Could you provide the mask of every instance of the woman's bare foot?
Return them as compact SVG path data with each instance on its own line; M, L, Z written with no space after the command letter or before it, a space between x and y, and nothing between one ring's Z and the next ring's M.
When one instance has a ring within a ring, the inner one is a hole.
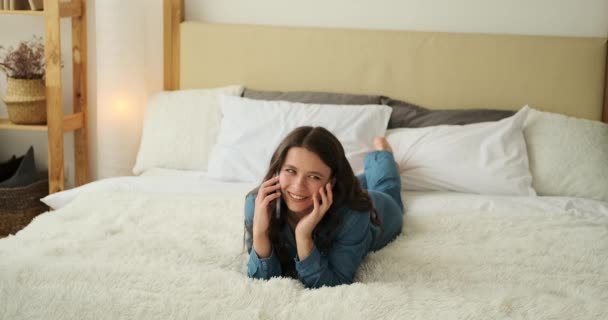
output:
M375 137L373 141L374 148L377 150L384 150L388 151L392 153L393 152L392 148L388 142L385 137L383 137L377 136L379 137Z

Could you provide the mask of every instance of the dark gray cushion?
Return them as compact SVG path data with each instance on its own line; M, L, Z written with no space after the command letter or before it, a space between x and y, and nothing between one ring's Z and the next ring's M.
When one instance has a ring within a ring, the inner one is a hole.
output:
M27 152L23 157L20 157L21 160L17 169L11 177L1 182L0 183L0 188L13 188L27 186L36 181L39 180L41 175L37 171L35 163L33 147L30 147Z
M325 104L348 105L363 105L372 104L376 105L380 104L380 96L337 93L321 92L313 92L295 91L287 92L254 90L246 88L243 93L243 97L258 100L280 100L294 102L313 104Z
M514 115L516 111L511 111L487 109L469 109L447 110L431 110L403 101L393 99L386 97L381 97L381 103L388 106L393 109L388 125L388 129L405 127L414 128L441 125L463 125L482 122L497 121Z
M246 98L261 100L280 100L292 102L323 104L354 105L383 104L392 107L392 112L388 125L388 129L404 127L411 127L411 128L432 126L445 124L450 125L461 125L498 120L514 115L515 111L495 110L490 109L432 110L428 109L403 101L397 100L382 96L376 95L366 95L324 92L294 91L289 92L256 90L245 88L242 96Z

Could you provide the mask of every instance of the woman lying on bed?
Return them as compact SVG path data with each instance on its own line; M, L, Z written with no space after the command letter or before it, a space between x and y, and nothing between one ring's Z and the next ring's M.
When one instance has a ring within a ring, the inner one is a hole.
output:
M374 140L375 151L368 153L364 161L365 173L356 178L347 160L343 147L334 135L322 127L300 127L291 132L279 145L272 157L268 171L261 186L247 195L245 206L245 243L250 254L248 265L248 275L253 278L267 279L279 276L288 276L299 279L306 287L334 286L351 283L361 262L368 252L381 249L401 232L403 221L403 206L400 193L401 182L391 148L384 138L379 137Z

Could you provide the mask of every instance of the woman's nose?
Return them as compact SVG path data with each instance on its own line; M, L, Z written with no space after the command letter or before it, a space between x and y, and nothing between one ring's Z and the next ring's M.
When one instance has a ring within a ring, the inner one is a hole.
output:
M296 179L296 185L301 186L299 187L304 187L306 183L305 176L297 176Z

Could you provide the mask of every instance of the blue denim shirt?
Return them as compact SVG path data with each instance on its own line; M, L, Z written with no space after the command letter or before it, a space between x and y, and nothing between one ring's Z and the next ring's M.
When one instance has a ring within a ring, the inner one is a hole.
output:
M294 260L297 276L306 287L316 288L323 286L333 286L352 283L358 267L371 248L375 234L379 232L379 228L371 224L369 212L359 212L345 208L341 208L335 212L341 215L341 221L329 252L327 256L323 256L315 245L309 256L300 261L298 258L294 234L290 227L287 223L282 231L285 241L285 245L290 255ZM245 240L247 248L250 253L250 258L248 264L248 276L254 278L265 279L282 276L282 271L278 257L273 247L270 257L260 259L253 248L251 235L246 234ZM245 208L245 224L252 226L253 222L256 195L250 195L246 197Z

